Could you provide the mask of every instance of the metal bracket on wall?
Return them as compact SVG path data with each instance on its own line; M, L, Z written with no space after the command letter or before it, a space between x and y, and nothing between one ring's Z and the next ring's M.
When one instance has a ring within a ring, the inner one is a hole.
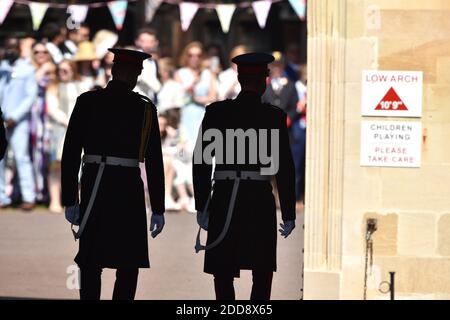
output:
M389 271L390 277L390 281L384 281L380 283L378 291L384 294L390 293L390 300L395 300L395 272L391 271L390 273ZM386 286L385 290L384 288L383 290L383 286Z
M365 238L366 242L365 253L365 263L364 284L364 288L363 299L366 300L367 298L367 284L369 269L369 264L370 266L370 273L372 272L373 260L373 242L372 237L373 233L377 230L378 226L377 223L377 219L372 218L368 218L366 222L366 234Z

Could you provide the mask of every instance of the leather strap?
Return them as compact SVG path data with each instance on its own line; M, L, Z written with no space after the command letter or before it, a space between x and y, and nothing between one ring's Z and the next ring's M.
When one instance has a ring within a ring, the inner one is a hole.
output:
M225 170L221 171L215 171L213 180L234 180L232 192L227 212L226 220L223 228L220 234L213 242L208 245L202 245L200 240L201 228L200 226L197 234L195 248L196 253L202 250L209 250L217 246L225 237L228 231L230 226L239 187L241 180L269 181L271 180L272 176L270 175L262 175L257 171L230 171ZM208 213L208 209L213 190L214 184L207 200L203 213Z
M103 157L99 155L83 155L83 163L90 163L99 164L98 170L94 184L89 200L86 210L83 216L83 218L77 231L73 230L73 225L71 225L72 232L74 236L75 240L80 238L84 230L88 220L96 197L103 173L106 165L118 166L129 167L139 167L139 161L136 159L114 157L106 156L108 157Z

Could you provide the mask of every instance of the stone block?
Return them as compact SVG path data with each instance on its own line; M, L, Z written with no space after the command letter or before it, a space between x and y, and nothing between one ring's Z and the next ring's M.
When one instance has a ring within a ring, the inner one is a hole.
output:
M398 230L398 255L421 256L431 256L435 255L436 243L436 215L432 213L399 213Z
M438 222L438 251L437 249L438 254L442 255L443 256L450 256L450 214L445 214L440 217L440 218Z
M397 254L398 232L398 215L395 213L385 214L369 213L365 213L364 216L361 232L362 237L362 241L366 241L364 239L366 232L366 224L367 219L372 218L377 219L377 230L373 234L372 238L373 240L373 244L374 256L394 256Z

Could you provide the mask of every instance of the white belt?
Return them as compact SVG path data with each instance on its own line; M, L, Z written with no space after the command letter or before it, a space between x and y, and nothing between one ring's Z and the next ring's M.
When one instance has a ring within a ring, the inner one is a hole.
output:
M197 235L195 249L196 253L202 250L209 250L215 247L223 240L227 233L230 225L233 213L235 203L239 186L241 180L269 181L270 181L272 177L271 175L261 175L259 171L231 171L226 170L222 171L215 171L213 180L234 180L233 188L227 212L227 215L224 227L219 235L213 242L208 245L201 245L200 240L201 227L200 226ZM203 211L205 214L208 213L208 208L214 186L213 185L205 206Z
M103 173L104 169L106 165L118 166L129 167L139 167L139 159L122 158L109 156L91 155L83 155L83 163L99 164L99 168L97 174L91 194L87 207L82 220L80 224L79 228L76 232L71 225L72 230L75 240L80 238L83 232L89 217L92 208L94 203L99 186Z
M83 158L83 162L86 163L93 163L100 164L104 161L106 165L120 166L131 167L139 167L139 160L137 159L123 158L118 157L108 156L103 157L99 155L84 155Z

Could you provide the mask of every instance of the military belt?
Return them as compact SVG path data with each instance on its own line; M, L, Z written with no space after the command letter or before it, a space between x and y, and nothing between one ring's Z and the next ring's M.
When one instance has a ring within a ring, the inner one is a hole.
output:
M75 240L80 238L84 230L86 225L93 206L100 183L103 173L104 169L106 165L117 166L130 167L134 167L139 168L139 160L137 159L124 158L108 156L92 155L83 155L83 163L99 164L99 168L96 177L89 201L78 230L76 232L73 228L73 224L71 227Z
M259 171L238 171L224 170L222 171L216 171L214 172L212 189L207 200L203 213L208 215L208 209L210 201L214 186L214 181L221 180L234 180L232 192L229 204L227 211L226 221L224 227L219 235L213 242L208 245L201 245L200 240L201 227L200 226L197 235L195 249L196 253L202 250L209 250L217 246L225 237L227 233L230 226L238 191L240 182L242 180L266 181L270 181L273 175L261 175Z

